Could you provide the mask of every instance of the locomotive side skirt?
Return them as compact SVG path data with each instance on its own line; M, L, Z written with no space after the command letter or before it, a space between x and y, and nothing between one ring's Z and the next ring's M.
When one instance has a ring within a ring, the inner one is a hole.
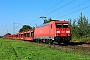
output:
M54 37L52 36L37 36L33 38L36 39L50 39L54 40Z

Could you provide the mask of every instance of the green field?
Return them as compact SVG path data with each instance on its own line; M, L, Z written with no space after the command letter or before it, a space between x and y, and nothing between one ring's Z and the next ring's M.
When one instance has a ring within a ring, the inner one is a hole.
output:
M49 48L48 46L44 47L45 46L39 46L38 44L34 44L23 41L18 40L18 41L6 39L0 39L0 60L90 60L90 54L86 54L86 52L84 53L77 52L75 49L75 51L71 51L67 50L57 49Z

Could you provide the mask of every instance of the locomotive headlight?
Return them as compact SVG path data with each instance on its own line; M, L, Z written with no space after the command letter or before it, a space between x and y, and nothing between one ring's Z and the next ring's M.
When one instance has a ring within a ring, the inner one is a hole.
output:
M58 33L60 33L60 31L55 31Z
M70 33L70 31L66 31L66 33Z

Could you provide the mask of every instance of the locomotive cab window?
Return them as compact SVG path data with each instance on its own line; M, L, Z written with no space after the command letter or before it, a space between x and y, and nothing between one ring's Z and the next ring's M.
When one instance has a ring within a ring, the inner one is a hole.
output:
M68 28L68 24L63 24L63 28Z
M56 28L62 28L62 24L56 24Z
M50 26L52 30L52 23Z

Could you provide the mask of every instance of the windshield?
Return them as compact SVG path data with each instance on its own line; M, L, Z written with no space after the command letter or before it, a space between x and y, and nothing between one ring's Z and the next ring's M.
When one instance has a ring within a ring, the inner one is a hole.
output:
M56 28L62 28L62 24L56 24Z
M68 28L68 24L63 24L63 28Z
M56 28L68 28L68 24L56 24Z

